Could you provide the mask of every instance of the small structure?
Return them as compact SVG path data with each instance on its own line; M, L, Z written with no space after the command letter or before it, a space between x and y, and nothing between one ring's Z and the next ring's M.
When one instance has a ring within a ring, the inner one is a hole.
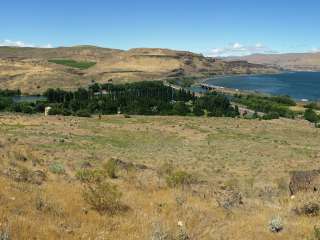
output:
M53 107L45 107L45 113L44 113L46 117L48 116L50 111L52 108Z

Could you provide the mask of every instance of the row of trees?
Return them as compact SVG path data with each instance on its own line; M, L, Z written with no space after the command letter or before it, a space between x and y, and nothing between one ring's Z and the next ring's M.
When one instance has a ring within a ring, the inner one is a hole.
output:
M0 88L0 97L10 97L19 96L21 95L21 91L19 90L7 90L9 89L1 90Z
M75 91L67 91L59 89L48 89L44 94L47 100L34 102L15 102L11 96L3 96L0 102L0 111L9 111L27 113L43 112L46 105L52 107L49 114L58 115L74 115L86 117L92 114L116 114L120 111L121 113L133 115L180 115L184 116L189 115L200 116L204 115L222 117L220 116L234 117L239 115L239 109L231 106L230 102L226 96L216 93L212 93L202 97L197 97L192 93L183 89L179 90L166 86L161 82L141 82L117 85L111 84L93 84L88 89L80 88Z
M178 90L166 86L161 82L139 82L135 83L117 85L109 84L95 84L86 89L81 88L74 92L65 91L58 89L50 89L44 93L52 107L51 113L67 115L74 114L80 115L101 114L116 114L119 110L123 113L127 114L150 115L193 115L200 116L207 113L210 116L228 116L233 117L239 115L239 112L231 106L230 101L223 95L215 93L199 98L195 97L194 93L182 89Z

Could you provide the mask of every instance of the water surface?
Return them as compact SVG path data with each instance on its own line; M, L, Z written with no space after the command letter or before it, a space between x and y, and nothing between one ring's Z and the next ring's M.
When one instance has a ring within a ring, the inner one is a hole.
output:
M208 80L207 83L228 88L232 88L242 90L258 91L259 92L266 93L274 95L288 95L297 100L307 99L311 101L316 101L320 100L320 72L288 72L284 73L267 75L234 76L216 77Z
M46 100L46 97L40 96L15 96L14 98L13 96L13 101L16 102L34 102L42 100Z

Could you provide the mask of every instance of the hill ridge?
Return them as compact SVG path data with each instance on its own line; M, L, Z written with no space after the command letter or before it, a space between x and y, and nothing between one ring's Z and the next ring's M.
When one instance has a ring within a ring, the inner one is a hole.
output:
M214 58L206 57L201 54L184 51L179 51L161 48L136 48L124 50L84 45L79 46L51 48L36 48L0 47L0 88L5 88L14 89L19 88L23 91L31 94L44 92L47 88L53 88L74 89L80 87L86 86L93 81L104 83L112 79L115 83L146 80L158 80L170 78L183 78L187 77L198 78L206 78L213 75L234 74L263 73L272 73L278 71L276 68L263 66L258 64L250 64L244 61L229 62ZM63 59L67 60L95 62L90 68L81 70L48 62L53 59Z

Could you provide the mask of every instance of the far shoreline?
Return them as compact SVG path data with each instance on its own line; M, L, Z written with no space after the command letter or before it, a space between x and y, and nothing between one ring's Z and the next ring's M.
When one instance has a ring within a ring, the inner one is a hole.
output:
M304 104L314 102L320 102L320 99L312 99L314 97L308 98L309 97L302 98L298 98L293 96L289 94L275 94L267 92L257 91L255 90L243 89L221 86L219 84L215 84L208 81L215 81L216 79L220 79L234 77L258 76L279 75L283 74L306 73L320 73L320 71L292 71L286 70L288 71L282 71L278 73L265 73L243 74L236 74L222 75L218 75L206 78L200 80L196 83L191 86L191 88L193 87L197 88L197 87L201 88L201 84L206 84L211 85L214 87L216 87L214 91L219 92L226 94L232 95L237 94L241 94L245 95L254 94L269 96L276 96L287 95L291 97L297 104Z

